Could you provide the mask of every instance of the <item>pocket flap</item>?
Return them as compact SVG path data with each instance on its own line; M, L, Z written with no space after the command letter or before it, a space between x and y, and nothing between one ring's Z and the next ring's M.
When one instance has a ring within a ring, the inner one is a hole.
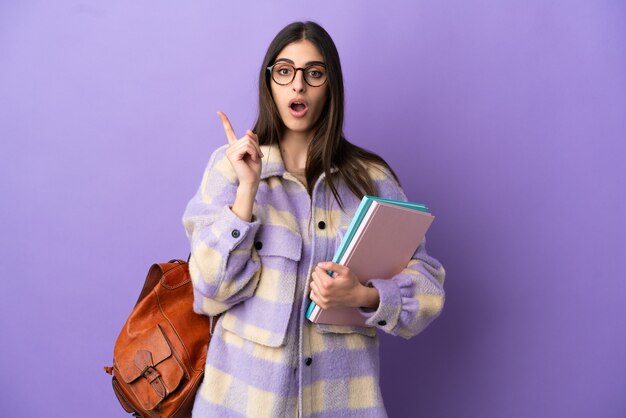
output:
M157 326L146 332L139 338L136 339L126 346L122 352L116 353L116 357L117 367L124 382L129 383L135 380L142 375L143 369L139 369L135 363L136 355L141 351L145 351L151 354L152 362L155 367L173 354L164 334L159 325Z
M299 261L301 257L302 247L302 237L295 231L287 227L271 224L267 224L260 227L255 239L255 247L259 256L275 256L287 258L295 261Z

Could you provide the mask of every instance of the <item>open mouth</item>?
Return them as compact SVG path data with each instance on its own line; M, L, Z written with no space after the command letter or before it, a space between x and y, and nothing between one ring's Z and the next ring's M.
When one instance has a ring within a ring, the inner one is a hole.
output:
M303 117L306 113L308 109L308 107L306 103L298 101L293 101L295 102L290 103L289 107L293 116L298 117Z
M297 112L299 112L305 109L306 107L307 106L303 103L299 102L295 102L290 105L291 109Z

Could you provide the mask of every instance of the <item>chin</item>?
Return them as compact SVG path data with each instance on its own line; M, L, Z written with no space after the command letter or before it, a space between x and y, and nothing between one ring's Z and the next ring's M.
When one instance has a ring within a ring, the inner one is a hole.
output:
M302 133L309 133L315 130L318 125L319 119L317 122L313 122L309 119L305 120L294 120L290 114L287 120L283 119L283 123L286 127L288 129L295 132Z
M303 133L307 133L311 131L313 129L312 124L308 123L304 123L299 121L289 121L286 123L284 123L287 129L294 132Z

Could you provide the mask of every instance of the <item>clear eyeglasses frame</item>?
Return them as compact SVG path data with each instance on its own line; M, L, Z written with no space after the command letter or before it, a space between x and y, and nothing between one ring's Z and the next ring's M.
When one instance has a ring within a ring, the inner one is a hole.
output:
M302 70L305 82L312 87L320 87L327 81L326 68L323 64L313 64L303 68L301 67L296 67L288 62L279 61L266 68L271 74L273 81L282 86L285 86L291 84L295 78L297 71Z

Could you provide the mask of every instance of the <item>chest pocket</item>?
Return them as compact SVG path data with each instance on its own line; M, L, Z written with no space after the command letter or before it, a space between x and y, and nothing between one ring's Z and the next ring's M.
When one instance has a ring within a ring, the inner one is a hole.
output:
M297 277L298 263L301 257L302 247L302 238L297 232L287 228L270 224L261 226L256 237L253 251L260 258L259 281L254 296L233 307L226 312L222 321L222 325L225 329L234 333L247 340L272 347L277 347L284 344L288 325L293 310Z

